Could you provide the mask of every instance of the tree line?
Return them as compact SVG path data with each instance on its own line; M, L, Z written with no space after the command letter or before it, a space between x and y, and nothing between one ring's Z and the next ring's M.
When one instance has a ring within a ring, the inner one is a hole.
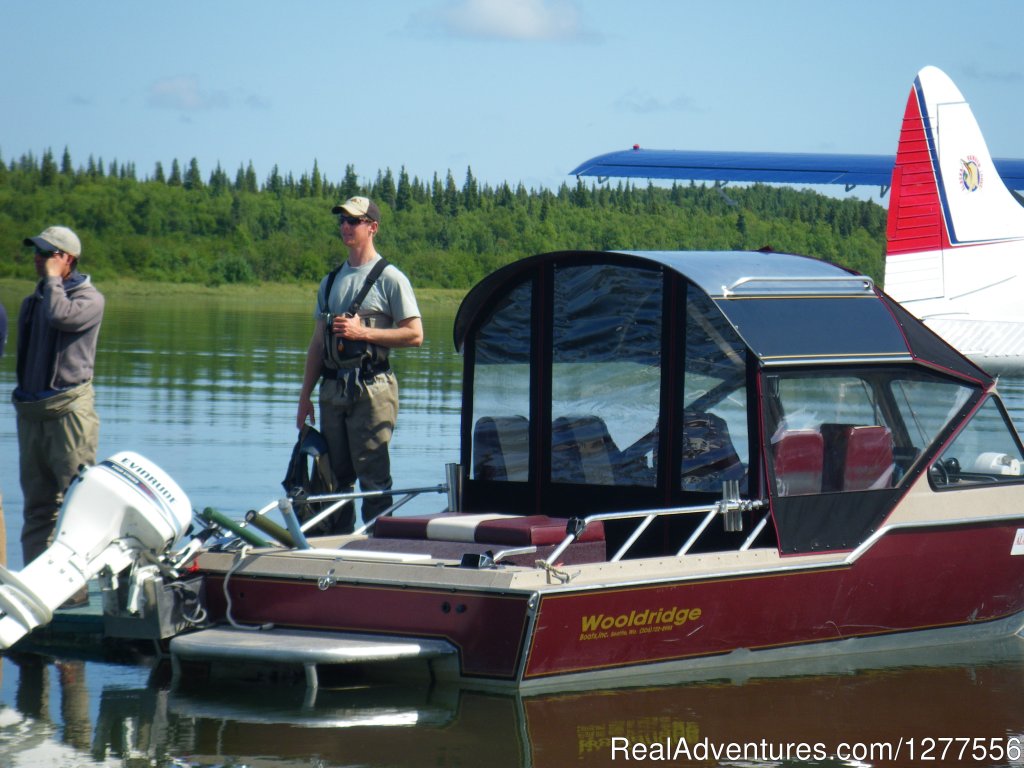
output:
M133 163L93 159L75 166L66 148L59 161L51 150L6 161L0 156L0 240L17 252L23 239L54 223L73 227L83 240L82 270L103 281L121 278L206 284L306 281L318 280L344 256L331 206L355 194L368 195L381 205L383 222L377 240L378 250L405 271L417 287L467 288L494 269L524 256L560 249L607 250L773 249L811 255L851 267L882 281L886 210L871 201L831 198L811 191L767 186L719 187L690 183L665 186L567 181L555 189L526 189L522 183L480 184L469 167L459 183L451 171L426 180L385 169L366 182L348 164L338 182L327 179L314 160L313 170L297 178L274 167L261 182L251 162L229 175L219 165L205 177L194 157L186 166L174 159L168 169L158 162L150 175L140 178ZM31 275L23 260L0 259L0 277Z

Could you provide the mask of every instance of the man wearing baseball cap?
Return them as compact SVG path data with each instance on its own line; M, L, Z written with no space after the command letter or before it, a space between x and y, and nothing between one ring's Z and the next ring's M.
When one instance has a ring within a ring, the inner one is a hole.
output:
M81 466L95 464L99 431L92 383L98 337L104 309L104 297L77 268L83 251L80 240L70 228L52 225L36 236L24 239L24 245L34 248L35 269L39 280L33 293L24 300L19 313L16 366L17 386L12 397L16 408L20 463L20 479L24 497L24 525L21 537L24 564L29 564L52 543L57 516L66 488ZM75 605L88 602L84 591L68 602Z
M424 337L421 316L409 278L378 254L373 243L382 219L379 207L367 197L355 196L331 209L339 218L340 235L349 253L345 262L323 279L318 292L313 335L308 346L296 420L297 429L303 430L306 422L316 423L311 393L319 380L320 428L327 443L329 459L340 492L353 490L357 477L362 491L391 490L392 482L388 449L398 412L398 385L389 363L390 349L421 346ZM355 524L355 509L350 503L335 514L330 533L351 533ZM364 498L362 512L367 523L391 505L390 495Z

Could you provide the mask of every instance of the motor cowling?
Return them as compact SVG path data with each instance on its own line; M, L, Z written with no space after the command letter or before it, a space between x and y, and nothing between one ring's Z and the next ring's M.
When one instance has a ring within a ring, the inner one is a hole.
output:
M186 494L170 476L152 462L136 453L126 451L117 454L92 467L84 468L69 487L56 524L55 542L62 542L89 559L94 557L112 541L119 538L134 538L143 548L161 551L179 538L190 525L192 513L191 504Z
M58 517L53 544L18 573L0 567L0 649L8 647L36 627L49 623L56 608L106 567L116 574L131 564L142 551L149 550L159 556L186 532L191 521L192 511L189 499L173 479L154 464L138 454L126 451L117 454L95 466L84 468L70 485Z

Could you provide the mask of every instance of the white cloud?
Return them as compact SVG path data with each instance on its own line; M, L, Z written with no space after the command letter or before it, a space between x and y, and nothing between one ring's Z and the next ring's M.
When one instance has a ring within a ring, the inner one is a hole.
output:
M631 90L618 98L615 103L617 109L641 114L670 111L691 112L699 111L691 98L684 96L679 96L669 99L665 99L642 93L636 90Z
M198 77L191 74L160 79L150 86L148 101L150 106L188 112L227 107L229 101L227 95L220 91L201 91Z
M544 41L578 39L585 36L581 18L575 3L568 0L459 0L447 7L439 10L438 15L441 25L448 33L470 38L515 40L524 41L540 40Z

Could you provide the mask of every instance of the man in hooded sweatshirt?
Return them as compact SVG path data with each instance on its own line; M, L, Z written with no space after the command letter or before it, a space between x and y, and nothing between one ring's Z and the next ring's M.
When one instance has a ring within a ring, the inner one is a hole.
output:
M35 271L40 279L34 292L23 301L18 318L17 359L17 387L12 398L16 409L20 462L20 481L24 497L24 524L21 536L22 552L26 566L52 544L56 521L66 488L81 466L95 464L99 433L99 426L92 383L98 337L104 309L104 297L77 268L82 249L78 236L66 226L51 226L35 237L26 238L23 244L34 248ZM84 591L68 602L77 605L88 601Z

